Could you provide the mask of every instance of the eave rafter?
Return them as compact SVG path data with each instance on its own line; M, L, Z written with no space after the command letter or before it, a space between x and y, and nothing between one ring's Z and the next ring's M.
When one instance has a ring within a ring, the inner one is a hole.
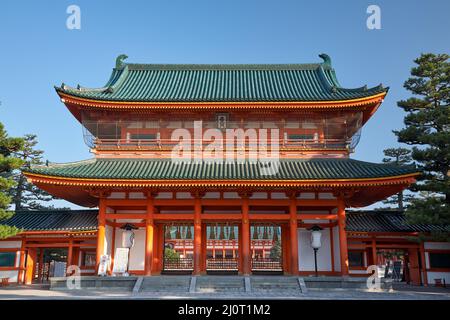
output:
M87 108L114 110L167 109L193 109L200 110L204 109L208 110L213 109L295 109L323 109L327 110L332 109L341 109L362 108L369 106L378 106L383 100L387 92L380 93L369 97L348 100L326 101L266 101L244 102L160 102L115 101L106 101L81 98L64 93L58 92L62 102L66 104Z
M366 178L323 180L143 180L121 179L101 179L73 178L50 176L28 173L24 172L30 182L47 184L72 186L95 187L154 187L215 187L219 188L224 187L255 187L286 188L299 187L313 188L318 187L329 187L333 188L340 187L361 187L374 186L397 185L406 185L412 183L420 173L414 173L398 176L364 179Z

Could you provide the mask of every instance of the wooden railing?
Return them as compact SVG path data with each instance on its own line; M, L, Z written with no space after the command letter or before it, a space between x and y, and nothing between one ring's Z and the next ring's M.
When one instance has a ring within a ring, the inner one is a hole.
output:
M172 147L179 146L179 142L168 139L93 139L93 146L98 150L125 149L126 150L140 149L145 150L172 150ZM320 140L310 139L278 139L278 144L279 148L286 149L345 149L350 145L351 141L343 139L324 139ZM223 148L224 151L244 151L259 150L260 148L259 143L254 144L250 144L246 141L244 148L238 147L237 146L235 141L234 141L228 145L224 141ZM193 150L193 145L201 145L206 148L212 141L203 141L196 143L194 140L190 145L186 145L186 148ZM269 151L271 147L271 141L267 140L267 145Z
M207 270L216 271L214 270L233 271L238 270L238 259L236 258L208 258L206 261L206 266Z
M193 270L193 259L191 258L164 258L164 270Z
M283 266L281 260L282 259L264 258L253 258L252 261L252 270L259 271L259 270L264 271L281 271L283 270Z

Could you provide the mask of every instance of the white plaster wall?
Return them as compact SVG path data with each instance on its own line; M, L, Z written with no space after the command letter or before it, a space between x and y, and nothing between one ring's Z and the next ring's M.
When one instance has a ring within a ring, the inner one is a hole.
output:
M340 252L339 232L339 230L338 226L334 226L336 227L333 227L333 239L334 253L334 257L335 271L339 272L341 271Z
M105 230L105 243L104 254L111 256L112 252L112 241L113 227L108 225L106 225Z
M314 260L314 251L311 247L310 243L311 233L310 231L303 228L298 229L299 266L299 271L312 271L315 269ZM332 271L331 260L330 233L328 228L327 229L322 230L322 247L318 250L317 255L317 259L318 271Z
M427 272L427 276L428 282L430 285L434 285L435 282L434 279L445 279L445 282L447 286L450 284L450 272Z
M145 268L145 247L146 233L145 229L140 229L138 230L134 230L135 236L135 243L133 247L131 248L130 257L130 262L129 269L132 270L144 270Z
M21 248L22 243L19 239L19 241L0 241L0 248Z
M22 241L18 240L20 241L0 241L0 250L1 252L1 248L6 248L10 249L13 248L17 248L16 255L15 263L15 267L19 267L20 265L20 250L22 243ZM0 278L10 278L9 281L12 282L17 282L18 278L18 275L19 271L17 270L1 270L0 273Z
M427 249L444 250L450 250L450 243L448 242L425 242L424 244L424 248Z

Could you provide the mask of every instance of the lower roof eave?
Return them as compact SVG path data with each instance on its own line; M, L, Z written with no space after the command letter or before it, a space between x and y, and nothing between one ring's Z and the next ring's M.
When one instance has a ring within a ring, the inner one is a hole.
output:
M414 173L400 176L379 178L363 179L313 180L241 180L237 181L229 180L216 181L210 180L126 180L104 179L85 179L61 177L55 177L25 173L28 179L39 187L56 196L82 206L93 207L98 205L98 197L93 195L91 190L110 190L127 188L136 189L158 189L168 190L172 189L189 191L195 189L227 190L234 189L276 190L289 189L318 190L322 189L329 190L352 190L351 195L345 199L346 205L350 207L363 207L383 199L402 190L415 181L415 177L420 173Z

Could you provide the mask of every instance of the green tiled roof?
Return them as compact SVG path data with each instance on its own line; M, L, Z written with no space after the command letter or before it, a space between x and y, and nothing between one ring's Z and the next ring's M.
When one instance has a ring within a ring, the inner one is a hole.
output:
M53 211L44 210L40 211L22 211L17 213L11 218L1 222L4 224L17 227L26 231L82 231L97 230L98 221L97 223L98 210L73 210ZM443 226L423 224L408 224L405 215L399 211L379 210L369 211L347 211L346 216L346 230L352 232L427 232L440 231L447 232L450 230L450 226Z
M365 86L360 88L351 89L343 88L337 80L335 72L331 65L331 60L327 55L322 54L323 63L303 64L196 64L187 65L171 64L123 64L113 69L111 77L103 88L92 89L81 87L73 88L63 84L55 89L59 92L87 99L114 101L168 102L233 102L308 101L327 101L346 100L366 97L388 91L381 85L369 89Z
M111 179L163 180L318 180L341 179L370 178L387 177L408 174L418 172L412 167L401 167L385 164L378 164L348 159L281 159L278 172L273 175L264 175L261 169L263 163L246 161L242 163L227 163L223 162L215 163L201 162L177 163L167 159L93 159L73 163L61 164L50 164L46 166L34 167L26 172L30 173L72 178Z
M402 211L392 210L368 210L364 211L347 211L346 230L356 232L431 232L435 231L440 232L450 232L450 226L423 224L409 224L404 213Z
M96 230L98 225L97 218L98 210L43 210L41 211L22 211L16 212L10 219L0 222L3 224L11 226L15 226L26 231L83 231Z

